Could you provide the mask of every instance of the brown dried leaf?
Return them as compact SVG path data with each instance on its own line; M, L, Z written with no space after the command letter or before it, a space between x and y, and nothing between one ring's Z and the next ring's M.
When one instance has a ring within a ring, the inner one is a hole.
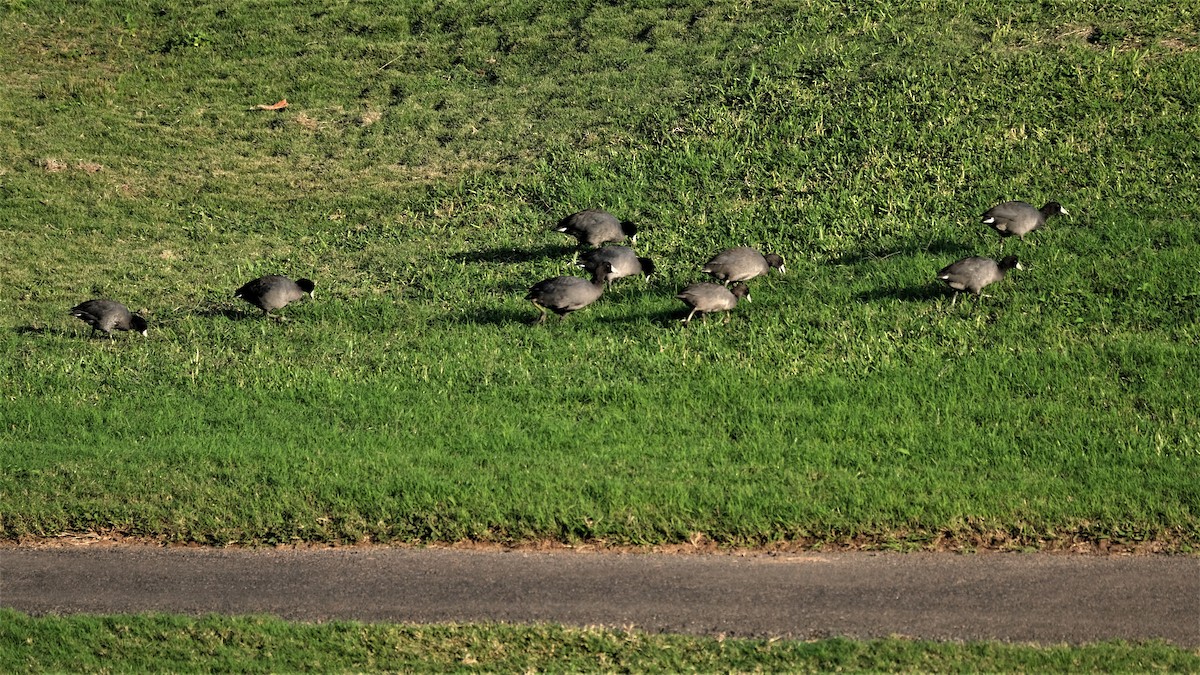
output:
M266 110L280 110L289 106L287 99L282 99L276 103L268 105L266 104L260 104L256 106L257 109Z

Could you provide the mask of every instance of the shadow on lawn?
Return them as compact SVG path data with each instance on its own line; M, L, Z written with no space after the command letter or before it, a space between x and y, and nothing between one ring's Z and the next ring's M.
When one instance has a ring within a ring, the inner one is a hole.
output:
M574 246L558 244L545 244L537 247L493 247L459 253L450 256L454 261L462 263L519 263L532 262L552 257L572 257L577 250Z
M663 310L647 315L643 319L663 328L676 328L685 329L692 324L682 322L688 315L690 310L686 308L679 310ZM711 316L700 313L694 315L692 321L700 325L710 322L725 323L727 316L730 323L737 321L736 311L732 312L715 312Z
M470 309L464 312L446 316L446 321L455 324L504 326L518 324L529 324L536 320L538 316L537 309L530 305L527 311L504 307L486 307ZM557 320L557 317L548 317L547 321Z
M881 288L858 294L856 299L867 302L887 299L898 300L908 302L931 302L939 298L950 298L953 292L940 283L933 282L913 286L897 288Z
M535 325L539 316L538 309L529 303L525 308L497 307L486 307L473 309L460 313L446 316L444 321L461 325L491 325L500 326L523 325ZM585 323L593 320L600 320L607 324L651 323L663 327L679 326L679 319L686 317L686 311L667 310L643 314L632 313L618 316L607 315L600 319L589 317L589 310L594 308L588 307L561 318L553 312L547 311L545 325Z
M930 255L940 257L945 256L957 259L971 255L990 255L987 251L981 252L983 245L977 242L973 244L942 238L925 242L913 242L900 247L858 251L830 259L830 263L837 265L855 265L863 263L879 261L895 257L909 257L919 254Z
M193 313L194 316L206 318L211 318L222 317L234 321L242 320L255 317L262 317L262 311L253 308L245 309L227 305L220 305L214 304L197 308Z
M14 332L19 335L30 336L72 336L82 331L76 330L69 330L61 328L33 324L35 325L19 326L13 328ZM83 332L91 330L84 326Z
M106 334L100 331L93 331L88 325L80 323L78 327L66 328L33 325L16 327L12 330L19 335L25 336L58 337L87 340L121 340L126 332L114 330L111 334ZM151 323L150 330L154 330L155 326ZM134 332L129 332L128 335L134 335Z

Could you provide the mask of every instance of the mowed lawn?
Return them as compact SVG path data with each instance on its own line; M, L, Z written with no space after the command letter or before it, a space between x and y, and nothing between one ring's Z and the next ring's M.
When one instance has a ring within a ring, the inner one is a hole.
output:
M294 624L267 617L184 617L161 615L94 617L32 617L0 608L0 665L10 672L380 672L758 672L1194 672L1200 665L1200 654L1158 642L1139 644L1108 642L1076 647L1057 645L1043 648L997 643L941 643L900 639L856 641L838 638L814 641L724 638L649 634L631 629L621 631L544 625L519 626L496 624L426 626L345 622Z
M875 2L502 3L151 3L11 2L0 11L0 539L11 540L84 531L202 543L513 541L763 544L1057 548L1078 542L1185 552L1200 546L1200 314L1200 44L1196 10L1181 3L922 3L920 12ZM653 278L620 280L592 307L538 327L524 292L540 278L575 273L573 241L549 229L560 216L598 206L640 225L636 248L659 266ZM785 256L788 271L752 281L753 303L683 329L677 293L719 249L742 244ZM934 274L961 256L1018 254L1025 270L956 305ZM281 310L291 321L271 322L231 295L244 281L271 272L316 280L316 297ZM978 220L988 207L1008 199L1060 202L1071 212L1022 240L1002 241ZM95 337L66 310L90 297L114 297L146 315L151 333Z

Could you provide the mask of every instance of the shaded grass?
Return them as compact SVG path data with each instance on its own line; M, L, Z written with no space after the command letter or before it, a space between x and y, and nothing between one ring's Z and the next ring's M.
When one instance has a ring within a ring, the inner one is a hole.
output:
M926 14L898 14L885 3L683 3L623 9L587 3L482 8L466 3L327 6L246 2L184 7L135 3L6 5L0 27L6 43L0 143L0 275L0 377L7 399L0 413L0 533L7 538L91 529L199 542L588 539L643 543L686 540L697 531L720 543L1002 536L1037 543L1070 536L1195 547L1198 537L1197 298L1197 72L1194 12L1144 3L1126 11L1090 4L931 3ZM655 283L626 282L568 321L533 329L524 290L543 277L573 272L566 239L547 230L558 215L600 205L646 225L638 250L659 262ZM997 200L1062 201L1074 215L1007 247L1028 265L982 301L950 304L932 273L960 256L1001 252L976 216ZM674 293L715 250L744 243L785 254L790 274L761 280L728 326L712 321L681 330ZM319 300L286 308L287 325L261 321L229 297L241 283L264 272L316 278ZM151 317L152 339L91 340L64 311L86 296L114 296ZM286 96L293 106L275 114L251 109Z
M805 672L903 670L939 671L1144 672L1153 670L1190 671L1200 666L1200 655L1164 644L1101 643L1079 647L936 643L894 639L857 642L841 639L802 642L785 640L716 639L553 626L364 624L352 622L317 624L291 623L264 617L226 618L188 618L168 615L88 617L35 617L0 609L0 667L10 671L34 672L55 671L90 672L169 671L388 670L451 671L541 670L583 672L622 670L648 671L781 670Z

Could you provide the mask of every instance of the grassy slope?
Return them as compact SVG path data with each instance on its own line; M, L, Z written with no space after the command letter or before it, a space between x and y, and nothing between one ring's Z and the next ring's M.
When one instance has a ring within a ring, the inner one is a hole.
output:
M621 9L600 5L424 5L224 3L187 9L132 3L8 6L2 19L0 126L0 377L6 399L0 411L0 531L6 538L88 529L201 541L597 538L626 542L682 541L699 531L720 542L894 537L1163 539L1188 549L1200 542L1200 442L1196 199L1200 74L1194 13L1147 2L1125 12L1083 3L930 3L925 14L897 14L884 5L694 3ZM599 204L644 224L639 246L663 271L650 288L632 280L566 322L533 329L523 292L534 280L571 271L566 241L545 229L558 215ZM1000 250L976 218L988 205L1004 199L1060 200L1075 214L1030 237L1036 246L1007 243L1028 264L980 306L950 302L929 280L939 267L961 256ZM761 281L732 321L677 328L675 292L716 249L742 243L785 254L790 274ZM228 294L247 278L271 271L317 279L318 301L289 308L286 326L245 318ZM90 340L64 310L90 295L113 295L150 314L152 339ZM286 96L293 105L279 114L250 109Z
M992 643L963 644L916 642L896 639L859 642L837 639L808 642L702 638L535 625L431 626L362 624L358 623L292 624L264 617L249 618L142 616L36 618L0 609L0 667L11 672L133 672L160 671L183 672L235 670L239 672L318 671L441 671L674 672L755 671L822 672L839 671L1106 672L1193 671L1200 666L1200 655L1163 644L1102 643L1080 647L1038 647Z

